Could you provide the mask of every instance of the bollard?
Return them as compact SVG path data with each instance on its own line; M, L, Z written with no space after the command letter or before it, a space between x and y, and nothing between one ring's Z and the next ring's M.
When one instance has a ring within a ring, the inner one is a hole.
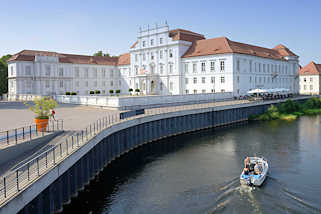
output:
M62 157L62 143L59 144L60 148L60 157Z
M19 186L19 175L18 174L19 170L16 171L16 175L17 189L18 193L20 191Z
M25 138L24 127L22 128L23 132L23 141Z
M46 154L45 159L46 161L45 160L46 164L46 168L48 168L48 153L46 151L45 155Z
M3 177L3 181L4 185L3 183L4 187L4 198L8 197L7 196L6 191L6 177Z
M7 143L9 146L9 131L7 131Z
M39 177L40 175L39 162L39 158L38 156L36 160L37 164L37 171Z
M16 145L17 143L17 129L15 129L15 135Z
M53 150L53 164L55 165L56 164L55 155L55 151L56 147L54 147Z
M28 181L30 181L30 166L29 165L30 163L28 161L27 168L27 173Z
M29 126L29 130L30 140L32 140L32 137L31 126Z

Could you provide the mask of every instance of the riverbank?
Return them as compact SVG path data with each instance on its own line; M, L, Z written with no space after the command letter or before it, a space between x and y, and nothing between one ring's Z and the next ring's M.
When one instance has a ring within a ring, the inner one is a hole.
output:
M259 120L263 121L276 120L282 120L291 121L296 119L301 116L306 115L321 115L321 98L314 97L301 104L295 102L291 100L288 100L284 103L276 105L271 105L268 110L264 113L259 115L251 115L249 116L249 120Z

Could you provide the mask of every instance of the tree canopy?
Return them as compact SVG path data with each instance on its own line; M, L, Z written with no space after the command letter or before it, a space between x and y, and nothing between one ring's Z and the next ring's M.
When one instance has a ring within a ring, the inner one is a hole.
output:
M8 67L7 60L12 56L8 54L0 58L0 95L4 94L2 93L7 93L8 89Z
M92 56L105 56L109 57L111 56L107 53L103 53L103 51L99 50L101 51L99 51L93 54L95 55Z

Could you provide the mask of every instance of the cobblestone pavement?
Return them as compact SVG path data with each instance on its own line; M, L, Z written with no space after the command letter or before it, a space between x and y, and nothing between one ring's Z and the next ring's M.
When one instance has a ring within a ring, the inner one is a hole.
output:
M59 108L55 109L56 113L56 119L60 119L64 120L64 129L69 130L79 130L84 128L88 126L88 124L108 115L118 113L119 111L90 106L83 106L67 104L59 104ZM0 131L17 128L23 126L27 126L34 123L35 114L28 109L22 102L0 102Z

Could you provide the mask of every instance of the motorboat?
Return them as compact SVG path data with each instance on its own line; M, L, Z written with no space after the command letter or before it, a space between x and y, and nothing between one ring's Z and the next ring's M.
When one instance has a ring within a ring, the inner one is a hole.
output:
M262 157L247 157L249 158L243 162L247 162L246 167L242 172L240 176L240 181L241 185L257 186L261 186L265 179L266 179L269 168L269 165L266 159Z

